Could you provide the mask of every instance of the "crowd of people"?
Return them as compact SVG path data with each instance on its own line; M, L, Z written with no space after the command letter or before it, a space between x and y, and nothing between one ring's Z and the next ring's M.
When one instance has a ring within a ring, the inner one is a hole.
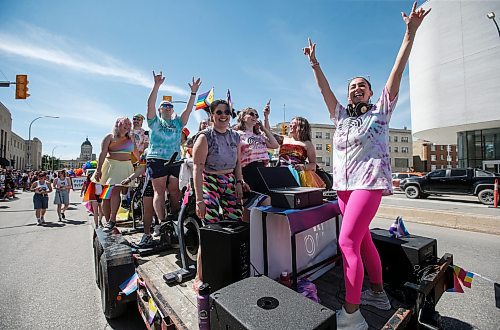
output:
M301 186L324 187L325 183L314 173L317 169L315 148L311 141L311 126L305 117L295 117L290 122L288 134L283 136L271 132L269 117L271 108L269 101L262 111L263 123L258 112L254 107L246 107L236 112L227 100L213 100L206 109L208 117L200 123L199 131L191 136L185 127L190 117L201 81L196 77L188 84L191 92L183 110L177 114L173 102L164 99L157 105L158 90L165 80L163 74L153 72L153 86L149 96L145 115L137 114L132 119L118 118L109 134L103 138L97 168L93 176L89 176L84 190L86 199L92 203L96 226L101 225L101 217L105 217L104 231L111 231L116 224L116 217L121 200L120 195L126 193L136 178L142 177L145 181L143 190L144 208L144 232L139 246L146 246L154 242L154 237L164 234L173 235L173 223L180 207L179 166L165 166L171 158L192 157L194 190L197 216L206 224L223 220L248 221L248 216L242 206L245 193L254 190L252 178L259 167L270 166L269 149L278 149L279 164L297 172ZM362 76L350 80L347 87L347 106L342 106L330 87L317 59L316 44L310 40L303 50L309 62L332 121L337 128L333 137L333 189L337 190L339 206L343 217L339 240L342 253L346 293L345 304L337 315L337 328L342 329L364 329L368 327L359 310L360 303L386 310L392 308L383 287L380 258L371 238L369 226L378 209L382 196L392 193L391 173L388 149L388 125L397 101L401 79L418 28L429 11L417 10L415 3L409 16L401 13L407 30L391 72L378 100L372 104L373 91L370 81ZM56 193L54 202L58 205L59 220L64 219L68 201L68 182L61 171L50 185L45 173L28 174L28 184L35 193L33 197L38 224L43 223L49 193L54 189ZM365 266L371 283L371 289L361 292ZM194 288L203 281L200 259ZM23 175L12 180L26 186ZM165 199L169 198L170 212L165 211ZM149 132L141 127L146 119ZM159 222L153 226L153 214ZM237 118L237 122L232 126L232 118Z

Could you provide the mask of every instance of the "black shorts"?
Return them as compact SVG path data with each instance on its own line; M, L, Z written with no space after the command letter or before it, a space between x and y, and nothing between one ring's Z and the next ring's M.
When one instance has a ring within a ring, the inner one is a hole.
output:
M143 194L143 197L154 197L154 192L151 179L149 180Z
M171 175L177 178L179 177L179 175L181 164L173 166L166 166L165 163L169 161L167 160L156 158L147 159L147 168L150 170L151 176L154 179L163 177Z

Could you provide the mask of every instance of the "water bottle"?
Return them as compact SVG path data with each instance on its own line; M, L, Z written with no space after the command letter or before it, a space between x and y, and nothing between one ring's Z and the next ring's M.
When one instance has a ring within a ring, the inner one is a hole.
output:
M210 308L209 303L210 287L207 283L203 283L199 288L197 299L198 311L199 330L210 330Z

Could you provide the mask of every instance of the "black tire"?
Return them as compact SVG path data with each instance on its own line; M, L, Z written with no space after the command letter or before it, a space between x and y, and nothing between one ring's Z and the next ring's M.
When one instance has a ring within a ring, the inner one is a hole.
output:
M184 222L184 232L185 250L181 252L186 256L187 263L192 264L196 264L199 245L200 243L200 225L197 219L191 216L187 217Z
M127 308L127 304L123 303L119 303L116 298L120 290L118 286L114 287L111 287L108 278L108 274L107 263L105 258L100 258L100 271L101 293L101 299L103 312L106 318L111 319L117 318L124 314Z
M494 203L494 190L492 189L484 189L480 191L477 196L480 202L485 205L493 205Z
M417 186L409 186L405 188L405 194L407 198L413 199L417 199L421 195L420 190L421 189Z
M131 204L131 208L132 220L134 220L136 224L143 221L143 211L144 207L143 204L143 200L140 191L136 191L132 199Z

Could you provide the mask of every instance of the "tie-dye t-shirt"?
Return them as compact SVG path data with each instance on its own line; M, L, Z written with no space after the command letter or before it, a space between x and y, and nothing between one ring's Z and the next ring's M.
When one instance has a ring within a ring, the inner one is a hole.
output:
M150 135L149 152L146 159L158 158L168 160L170 159L174 152L178 152L177 160L180 158L180 154L181 136L183 125L181 118L177 117L172 120L165 120L156 116L154 118L146 120L150 129Z
M384 195L392 194L391 168L388 150L389 122L397 101L397 97L390 103L389 98L389 92L385 87L381 96L369 111L358 117L349 117L344 107L338 103L332 120L336 128L333 138L332 148L333 152L332 162L333 166L333 189L342 191L363 189L372 190L384 190Z

